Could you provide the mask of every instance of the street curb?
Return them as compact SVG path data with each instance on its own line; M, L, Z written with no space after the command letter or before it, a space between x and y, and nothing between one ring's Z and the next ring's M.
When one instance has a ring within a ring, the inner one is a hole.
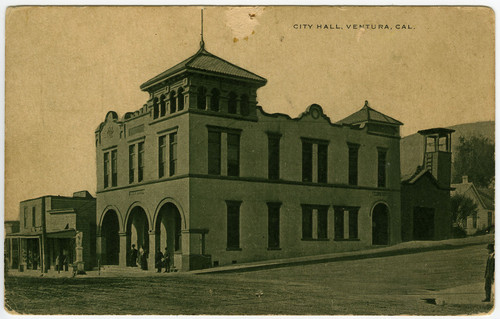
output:
M241 264L234 268L224 269L211 268L198 271L189 272L197 275L229 273L246 272L273 269L294 266L309 265L323 263L345 261L394 256L434 251L458 249L470 246L483 245L486 243L480 242L473 242L475 243L455 244L448 244L425 247L405 248L383 251L362 253L358 254L343 256L325 256L325 258L318 258L307 260L293 260L281 262L276 262L268 264L250 265Z

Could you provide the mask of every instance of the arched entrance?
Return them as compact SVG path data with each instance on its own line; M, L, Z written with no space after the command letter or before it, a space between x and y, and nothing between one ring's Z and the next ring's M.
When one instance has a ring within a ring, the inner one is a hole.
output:
M382 203L378 203L374 208L372 214L372 245L388 245L389 241L389 220L388 207Z
M143 249L146 256L150 257L153 252L149 252L149 236L148 232L149 228L149 224L148 219L146 213L142 207L136 206L131 211L127 221L126 231L126 235L127 251L130 251L132 244L134 245L137 250ZM136 260L130 260L130 256L127 256L127 265L135 265Z
M101 234L102 238L101 247L101 259L102 264L107 265L118 265L119 263L120 242L119 237L119 222L117 213L113 210L108 210L105 214L101 226Z
M178 253L182 251L181 242L181 215L177 207L172 203L166 203L161 208L158 214L155 227L156 233L156 238L155 247L160 249L164 254L166 246L172 259L174 257L174 253Z

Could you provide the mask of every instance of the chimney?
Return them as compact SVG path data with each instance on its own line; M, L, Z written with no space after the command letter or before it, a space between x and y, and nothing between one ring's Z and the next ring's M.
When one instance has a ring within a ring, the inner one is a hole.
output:
M464 184L469 183L468 178L468 176L462 176L462 184Z

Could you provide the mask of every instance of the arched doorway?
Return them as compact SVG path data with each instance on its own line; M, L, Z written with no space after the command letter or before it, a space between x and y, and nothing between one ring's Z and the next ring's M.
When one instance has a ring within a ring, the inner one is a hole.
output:
M175 253L178 253L182 251L181 242L181 215L177 207L172 203L166 203L161 208L158 214L155 227L156 233L156 238L155 247L160 249L163 254L166 247L172 259Z
M119 263L120 244L119 235L119 222L117 214L114 210L108 210L105 214L101 226L101 234L102 238L101 247L101 261L103 265L118 265Z
M372 214L372 245L388 245L389 241L389 220L388 207L382 203L378 203L374 208Z
M126 233L127 251L130 251L132 245L134 245L137 250L143 249L146 256L150 257L153 252L149 252L149 236L148 232L149 228L149 224L148 219L146 213L142 207L136 206L131 211L127 221ZM131 256L127 256L127 265L135 264L136 260L129 260Z

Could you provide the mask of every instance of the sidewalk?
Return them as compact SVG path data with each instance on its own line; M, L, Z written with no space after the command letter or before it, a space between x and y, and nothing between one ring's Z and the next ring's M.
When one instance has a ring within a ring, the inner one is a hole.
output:
M238 264L193 271L189 273L199 274L222 273L239 272L260 270L291 266L330 262L392 256L438 250L458 249L464 247L474 245L485 245L494 241L494 234L489 234L482 236L446 240L438 241L418 241L406 242L391 246L377 248L376 247L363 250L338 253L282 259L268 260L250 263Z
M429 251L440 250L458 249L464 247L474 245L484 245L494 241L494 234L487 234L489 235L457 239L452 239L440 241L420 241L406 242L392 246L382 247L375 247L363 250L311 256L307 256L283 259L266 260L255 262L230 265L186 272L162 273L158 273L154 270L145 271L135 267L103 266L100 272L96 270L87 271L85 275L77 275L77 278L90 277L139 277L184 275L195 274L208 274L252 271L292 266L359 259L374 258L416 253ZM71 271L58 273L52 270L42 275L40 271L27 270L23 272L19 272L16 270L9 270L8 276L22 276L62 278L66 277L68 278L73 276Z

